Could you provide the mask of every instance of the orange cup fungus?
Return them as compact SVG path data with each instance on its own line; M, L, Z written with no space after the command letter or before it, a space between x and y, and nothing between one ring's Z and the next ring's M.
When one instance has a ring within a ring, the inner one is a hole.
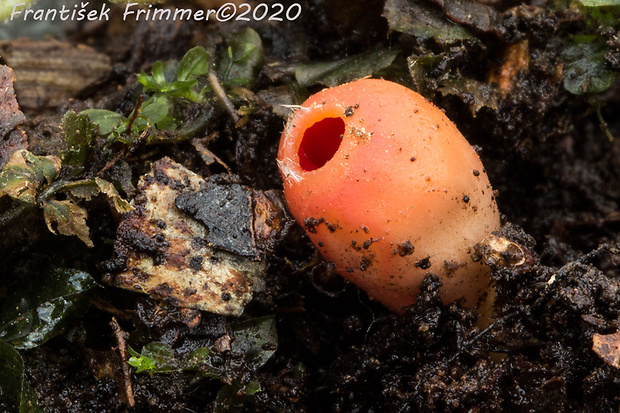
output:
M291 213L324 257L334 263L337 271L393 311L400 312L402 308L413 303L424 275L431 271L442 280L441 296L445 304L462 299L465 306L475 307L489 289L488 268L470 258L474 246L499 227L500 220L492 189L480 160L475 151L444 113L415 92L393 82L371 79L365 79L323 90L309 98L289 119L280 141L278 162L284 183L284 194Z

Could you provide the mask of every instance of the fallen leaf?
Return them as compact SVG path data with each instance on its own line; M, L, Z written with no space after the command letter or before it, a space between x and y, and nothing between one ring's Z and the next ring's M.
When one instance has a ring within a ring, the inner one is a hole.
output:
M27 150L23 149L13 153L10 159L0 172L0 196L5 194L10 196L15 199L32 204L36 204L38 194L44 184L49 185L58 175L61 168L61 160L55 156L36 156Z
M51 200L45 203L44 210L44 216L47 227L51 232L55 234L54 225L60 234L70 236L74 235L84 242L87 246L92 248L94 245L89 236L89 229L86 223L87 215L86 210L70 200Z

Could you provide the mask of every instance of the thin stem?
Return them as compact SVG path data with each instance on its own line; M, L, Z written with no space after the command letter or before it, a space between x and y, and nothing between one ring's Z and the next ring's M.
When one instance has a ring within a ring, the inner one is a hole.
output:
M234 106L221 85L217 76L213 71L210 71L208 75L207 74L207 79L217 97L224 106L226 110L236 124L240 119L240 118Z

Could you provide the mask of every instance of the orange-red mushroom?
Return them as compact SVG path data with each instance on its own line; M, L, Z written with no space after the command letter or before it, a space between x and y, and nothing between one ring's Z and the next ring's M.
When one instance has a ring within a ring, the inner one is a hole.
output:
M369 296L396 312L413 303L422 279L429 271L439 276L442 283L441 294L445 304L461 299L466 306L474 307L489 289L488 267L472 260L473 247L500 226L500 220L492 189L478 155L444 113L415 92L395 83L382 80L364 79L322 91L312 96L291 116L281 137L278 162L284 183L284 194L291 213L299 224L303 226L321 255L334 263L339 273L365 290Z

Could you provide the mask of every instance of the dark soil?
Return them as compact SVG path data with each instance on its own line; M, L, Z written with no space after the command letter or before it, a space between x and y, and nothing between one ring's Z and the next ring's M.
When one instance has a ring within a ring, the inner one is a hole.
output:
M557 45L581 27L569 16L542 8L513 8L518 2L486 2L503 18L491 28L467 23L485 41L448 47L389 30L382 13L383 1L347 1L304 0L302 18L294 22L253 23L265 46L265 63L253 93L292 83L294 63L335 59L381 47L401 48L396 65L411 54L438 53L462 75L482 82L501 60L500 51L528 39L529 69L508 78L512 86L495 107L483 107L473 116L465 94L443 95L439 90L440 72L431 73L424 94L445 111L472 144L476 145L496 193L504 224L498 235L514 245L513 255L479 251L492 267L497 296L494 322L484 330L476 324L477 314L456 304L445 306L440 302L438 277L428 274L416 303L400 316L391 313L353 285L340 278L318 254L299 226L293 226L270 257L265 289L246 306L243 318L273 315L277 321L278 350L259 370L253 370L223 350L216 358L227 379L207 378L190 371L163 374L131 373L136 407L128 407L117 339L110 324L114 316L127 334L127 343L136 350L154 339L168 344L180 355L223 338L237 319L203 312L190 321L182 310L144 295L106 285L95 297L90 309L58 336L38 348L22 352L28 377L43 409L49 412L211 412L224 382L260 383L261 390L226 411L265 412L618 412L620 408L620 372L616 340L615 363L592 349L595 338L616 333L620 328L620 132L620 82L598 95L572 95L563 88ZM38 155L54 153L54 141L63 144L57 125L64 110L100 107L128 112L135 102L136 81L132 74L146 70L157 60L180 59L192 46L220 44L222 35L243 27L236 23L202 24L183 22L161 24L129 23L113 17L108 24L71 26L66 34L71 41L87 44L111 57L113 68L106 80L57 108L22 109L30 119L25 125L30 149ZM2 241L0 300L31 274L59 264L85 269L105 286L118 222L99 197L87 206L94 249L88 249L77 239L64 237L61 247L39 218L30 220L32 237L6 232L13 241ZM207 129L219 135L208 148L238 175L238 182L256 190L282 189L275 158L284 119L258 98L255 109L244 124L236 125L223 111ZM226 172L217 162L207 166L187 142L139 147L107 172L106 178L124 182L125 197L133 198L137 179L156 160L166 156L206 177ZM414 85L407 72L393 70L384 76ZM609 67L618 70L618 44L607 57ZM596 112L598 104L614 141L606 137ZM443 2L429 1L439 11Z

